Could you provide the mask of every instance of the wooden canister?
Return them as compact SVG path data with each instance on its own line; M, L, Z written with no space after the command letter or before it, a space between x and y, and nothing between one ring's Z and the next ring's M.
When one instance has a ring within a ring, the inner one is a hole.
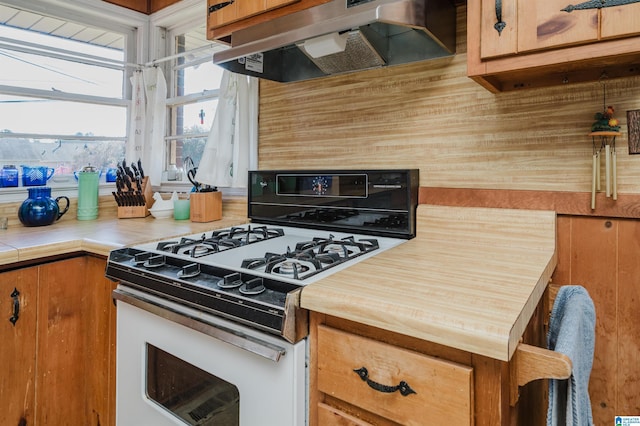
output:
M222 219L222 194L218 190L213 192L195 192L190 194L190 220L193 222L209 222Z

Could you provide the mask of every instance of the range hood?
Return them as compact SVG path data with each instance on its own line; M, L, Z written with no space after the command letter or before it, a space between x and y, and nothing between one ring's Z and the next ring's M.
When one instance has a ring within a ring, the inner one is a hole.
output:
M449 56L455 53L455 28L456 14L453 0L332 0L325 3L231 33L231 48L214 54L213 62L233 72L280 82L292 82L369 69Z

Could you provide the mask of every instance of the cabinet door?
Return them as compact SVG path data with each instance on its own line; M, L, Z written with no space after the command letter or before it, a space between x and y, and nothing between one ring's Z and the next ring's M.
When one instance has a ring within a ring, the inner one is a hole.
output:
M238 14L236 19L243 19L257 14L266 11L266 0L236 0Z
M573 10L572 12L563 11L572 0L550 0L540 1L518 0L518 51L520 52L579 44L598 40L598 9Z
M601 8L601 38L603 39L634 35L640 34L640 3L634 3L630 4L605 8Z
M501 0L500 4L494 0L484 0L481 4L481 15L480 38L481 56L483 59L507 55L517 53L517 0ZM499 23L503 23L499 32L496 27L500 28Z
M0 411L0 425L30 425L34 424L36 335L38 275L37 267L33 267L8 272L0 273L0 365L2 369L0 373L0 400L2 404ZM9 320L18 312L15 325ZM14 290L18 290L19 295L14 295Z
M616 376L617 403L614 413L640 413L640 360L638 349L640 345L640 334L637 329L640 322L640 310L637 306L640 302L640 262L638 262L638 253L640 253L640 221L634 220L621 220L619 224L618 263L618 277L617 340L618 370Z
M237 20L238 18L238 7L237 2L233 2L230 0L208 0L208 7L207 24L208 28L215 28Z
M247 18L264 12L271 8L277 7L294 2L290 0L237 0L233 1L229 0L208 0L209 9L208 22L208 28L214 28Z
M348 414L327 404L321 403L318 406L318 425L359 426L372 426L371 424L363 420Z
M107 378L113 374L114 332L115 311L110 295L111 282L104 278L104 261L96 263L89 257L80 257L71 259L40 265L37 375L38 385L36 398L37 410L37 424L58 424L63 418L66 425L114 425L113 387Z
M268 10L279 7L298 2L299 0L266 0L266 4L265 6L266 10Z
M148 13L147 6L147 0L104 0L107 2L111 3L137 11L143 13Z
M616 339L616 292L617 294L616 269L618 221L602 218L572 217L570 247L571 259L569 284L579 284L587 289L594 303L596 311L596 328L595 351L590 380L589 390L595 424L605 424L616 416L616 396L615 381L617 366L618 345Z

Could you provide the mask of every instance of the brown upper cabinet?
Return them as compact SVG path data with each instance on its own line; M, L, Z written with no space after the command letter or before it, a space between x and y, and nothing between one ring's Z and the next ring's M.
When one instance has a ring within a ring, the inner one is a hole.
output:
M253 0L208 0L208 27L215 28L259 14L275 8L287 5L300 0L263 0L259 1Z
M331 0L208 0L207 27L207 39L231 43L230 36L232 32L286 15L330 1Z
M468 42L468 75L489 90L495 92L584 81L594 81L604 74L609 78L640 74L640 27L637 16L640 16L640 2L602 8L590 8L580 1L552 0L537 2L522 0L482 0L477 2L468 2L467 10Z
M166 7L175 3L179 2L181 0L104 0L104 1L133 10L137 11L142 13L149 14L156 12Z

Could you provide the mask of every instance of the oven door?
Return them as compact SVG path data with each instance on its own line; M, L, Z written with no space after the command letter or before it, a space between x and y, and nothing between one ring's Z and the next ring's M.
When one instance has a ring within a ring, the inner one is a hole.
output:
M116 401L117 421L118 426L136 425L202 425L249 426L262 425L297 426L307 424L306 402L307 398L306 340L293 344L277 338L139 291L121 285L113 292L117 305L117 391Z

